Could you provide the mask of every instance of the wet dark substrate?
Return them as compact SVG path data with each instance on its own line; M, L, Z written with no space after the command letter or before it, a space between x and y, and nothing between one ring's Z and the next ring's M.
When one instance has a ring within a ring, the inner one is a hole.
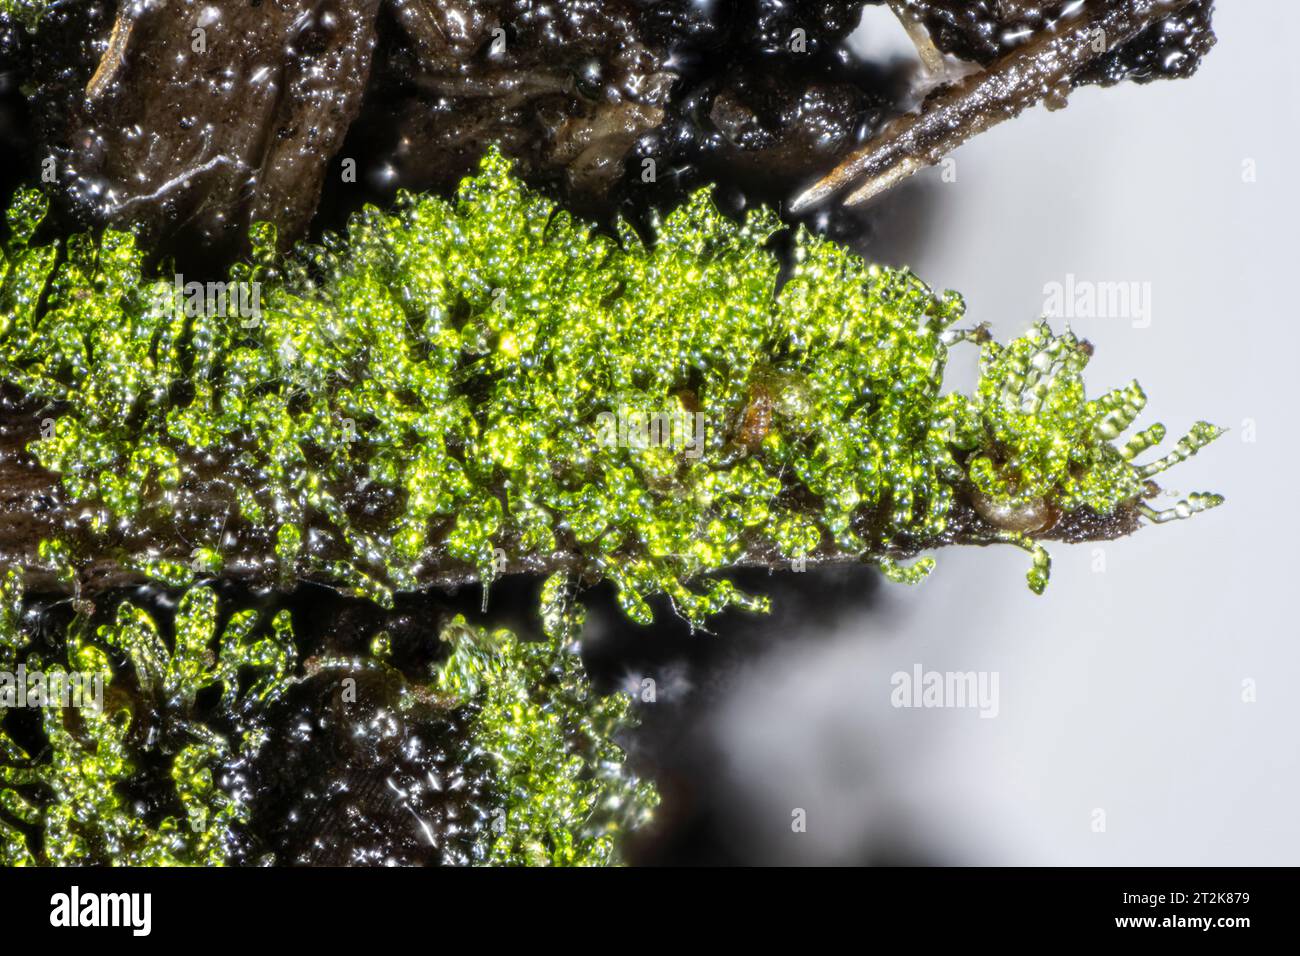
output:
M335 13L308 0L288 0L303 16L259 17L235 3L218 3L210 48L200 56L189 53L189 21L208 8L194 0L132 20L123 57L113 55L114 4L71 0L52 9L34 38L13 27L0 36L0 123L11 158L1 186L37 182L45 159L55 161L55 234L101 225L132 226L189 276L218 272L241 251L249 221L269 218L286 241L341 227L365 202L388 206L399 189L448 194L494 142L516 161L523 177L573 211L609 226L617 215L644 227L652 209L669 210L701 184L722 183L718 201L732 213L758 203L776 205L878 130L907 91L910 66L854 63L843 46L861 7L851 0L819 0L801 7L750 0L712 4L577 0L440 3L339 0ZM861 217L822 212L809 221L845 239L861 234ZM465 36L423 23L423 11L464 8ZM274 104L263 86L226 77L263 76L263 67L283 73ZM785 44L795 26L807 32L796 53Z
M166 9L83 0L53 4L34 37L11 21L0 21L0 140L7 149L0 190L6 196L18 185L47 181L56 201L51 235L104 224L138 229L148 246L193 278L215 278L243 248L251 221L271 220L285 243L341 227L365 202L388 206L399 189L448 194L493 142L517 162L521 175L572 211L608 226L619 215L644 228L653 210L670 210L699 185L715 185L720 206L733 215L760 202L778 208L913 105L913 63L858 61L845 44L869 2L858 0L717 0L330 0L289 0L267 9L237 0L176 0ZM984 66L1013 53L1038 32L1104 5L1096 0L1083 12L1066 0L911 0L906 6L929 28L938 49ZM1212 0L1194 0L1134 39L1100 56L1072 80L1076 85L1190 76L1212 44ZM860 242L867 233L864 218L831 203L796 219L843 242ZM195 52L190 27L201 20L211 38ZM1150 0L1105 0L1116 7L1147 4Z

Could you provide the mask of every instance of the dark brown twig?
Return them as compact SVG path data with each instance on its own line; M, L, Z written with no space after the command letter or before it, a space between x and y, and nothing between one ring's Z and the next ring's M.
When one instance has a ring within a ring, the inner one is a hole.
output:
M1071 17L1055 23L1030 42L980 72L964 78L926 100L919 112L900 118L792 202L792 213L813 205L856 182L857 187L845 200L846 206L865 202L925 167L937 164L943 157L973 137L1045 100L1054 105L1063 105L1080 71L1105 53L1129 41L1155 23L1185 8L1192 0L1086 0Z

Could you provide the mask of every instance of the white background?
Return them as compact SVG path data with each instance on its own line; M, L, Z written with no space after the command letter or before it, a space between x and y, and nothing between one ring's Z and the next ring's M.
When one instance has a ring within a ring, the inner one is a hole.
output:
M1123 319L1074 320L1073 328L1097 346L1089 377L1092 395L1139 377L1150 399L1140 426L1163 420L1171 442L1199 417L1232 428L1229 434L1163 478L1167 488L1221 491L1229 502L1216 511L1105 545L1105 573L1095 573L1093 545L1055 546L1052 582L1043 598L1024 587L1027 555L1012 549L948 549L930 580L916 588L886 585L869 611L841 614L829 633L784 643L751 661L709 715L720 763L717 786L734 797L736 833L746 857L757 861L856 862L868 855L922 862L989 864L1300 864L1300 647L1294 570L1300 493L1297 411L1297 171L1295 36L1300 35L1300 12L1290 0L1225 0L1215 17L1220 42L1192 80L1077 91L1063 113L1037 109L976 139L956 153L956 183L931 182L889 199L890 226L907 233L908 197L925 204L924 241L908 243L907 263L931 285L963 292L972 321L988 321L999 339L1019 334L1042 313L1045 285L1073 273L1082 280L1151 282L1153 315L1149 329ZM926 669L999 672L1000 715L989 721L972 710L903 710L890 707L890 675L920 662ZM900 254L887 229L868 254L890 261ZM953 362L968 381L976 360L973 349ZM808 832L791 833L791 810L807 811ZM1256 681L1257 703L1241 700L1245 679ZM1242 182L1246 160L1256 163L1258 182ZM1242 441L1246 419L1254 420L1255 442ZM1105 832L1093 831L1096 809L1105 811Z

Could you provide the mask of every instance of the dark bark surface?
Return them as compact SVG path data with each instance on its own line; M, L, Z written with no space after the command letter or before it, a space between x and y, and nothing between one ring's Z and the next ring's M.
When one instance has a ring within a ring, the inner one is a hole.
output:
M845 45L867 3L856 0L723 0L708 4L677 0L182 0L123 3L66 0L51 7L35 37L0 22L0 129L13 128L14 183L35 181L52 158L64 228L111 224L138 228L189 274L218 273L242 248L247 226L259 218L276 223L284 244L313 230L340 227L363 203L389 204L398 189L449 191L493 142L519 163L520 173L574 211L607 221L617 214L638 222L704 184L716 184L720 205L734 212L759 202L778 207L866 144L886 139L885 126L907 109L914 92L911 64L858 62ZM1164 7L1144 0L1090 0L1081 7L1059 0L891 0L890 6L932 38L917 40L988 70L1025 54L1076 23L1122 21L1139 7L1155 9L1157 22L1107 39L1107 52L1060 59L1050 81L1061 86L1187 76L1213 43L1211 0L1182 0ZM1017 69L999 82L1005 95L967 102L976 118L928 108L925 129L958 128L972 136L1006 111L1055 95L1034 71ZM801 219L842 241L859 237L866 227L862 217L829 205Z

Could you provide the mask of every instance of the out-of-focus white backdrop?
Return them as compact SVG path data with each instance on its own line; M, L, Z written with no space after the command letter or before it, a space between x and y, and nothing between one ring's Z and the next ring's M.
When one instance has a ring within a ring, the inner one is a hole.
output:
M843 863L896 846L898 859L956 864L1295 864L1300 862L1300 646L1295 569L1300 503L1297 347L1298 80L1292 59L1300 12L1291 0L1226 0L1215 15L1220 42L1192 80L1077 91L1065 112L1033 111L974 140L956 153L955 183L931 170L913 193L930 217L918 241L906 241L908 202L895 197L872 256L906 262L931 285L962 291L972 321L987 321L1000 339L1019 334L1045 310L1045 285L1066 280L1151 283L1150 326L1129 318L1075 318L1070 325L1097 347L1088 378L1094 394L1138 376L1150 397L1142 423L1165 422L1171 442L1199 417L1230 427L1230 434L1163 478L1172 490L1219 490L1229 501L1216 511L1104 545L1055 546L1052 584L1041 598L1024 587L1027 556L1013 548L945 550L931 579L918 587L885 586L868 614L845 612L826 633L782 643L747 663L710 714L721 787L748 860ZM969 709L895 709L890 702L890 676L919 664L927 670L997 672L1001 705L994 720ZM969 381L976 365L974 348L954 360L956 380ZM806 810L807 832L791 832L793 809ZM1254 682L1256 701L1242 700L1247 680Z

